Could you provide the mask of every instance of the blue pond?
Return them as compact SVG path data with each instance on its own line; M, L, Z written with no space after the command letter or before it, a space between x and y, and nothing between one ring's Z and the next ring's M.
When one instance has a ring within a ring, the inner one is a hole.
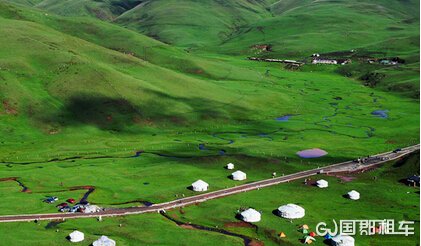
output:
M321 149L315 148L312 149L308 149L297 152L297 155L302 158L318 158L328 154L329 153Z
M386 110L376 110L371 113L374 116L381 118L388 118L388 112L390 111Z
M285 122L289 120L292 116L293 115L286 115L278 117L275 119L278 121Z

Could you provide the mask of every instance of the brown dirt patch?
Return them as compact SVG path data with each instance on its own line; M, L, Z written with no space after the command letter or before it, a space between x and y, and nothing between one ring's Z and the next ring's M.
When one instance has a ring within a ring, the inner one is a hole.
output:
M253 228L255 227L251 224L243 221L238 221L240 222L228 222L224 224L224 227L238 227L249 228Z
M192 226L187 224L181 224L180 227L187 229L197 229Z
M93 186L77 186L69 188L70 191L76 190L87 189L87 190L91 189L95 189L95 187Z
M340 179L343 182L350 182L354 180L355 178L356 180L356 177L350 176L345 176L338 174L327 174L327 176L335 177Z
M264 243L260 241L252 240L249 244L248 242L248 246L264 246Z
M309 179L308 178L306 183L304 183L304 185L311 186L315 186L317 181L315 180Z
M0 178L0 182L9 181L16 181L18 177L9 177L5 178Z
M384 142L387 144L395 144L398 142L394 140L388 140Z
M16 109L16 108L13 107L8 100L3 100L3 102L2 103L5 110L6 114L13 115L17 115L18 113Z

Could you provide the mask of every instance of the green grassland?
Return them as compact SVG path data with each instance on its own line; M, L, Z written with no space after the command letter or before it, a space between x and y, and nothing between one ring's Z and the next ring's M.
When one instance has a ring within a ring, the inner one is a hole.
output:
M15 245L18 240L20 244L32 245L76 245L65 238L76 229L82 231L85 235L85 240L77 245L90 245L102 235L106 234L120 245L190 245L194 244L199 245L213 245L217 242L224 245L242 245L242 240L237 238L229 237L208 232L189 230L177 227L175 223L167 220L159 214L147 214L126 217L110 218L98 223L95 219L79 220L70 220L55 226L47 228L49 222L33 223L14 223L1 225L2 240L9 245Z
M419 143L419 45L419 13L414 9L420 4L413 1L378 1L374 4L361 1L214 1L17 1L0 0L0 178L14 177L31 190L26 192L13 180L0 182L0 214L43 213L58 211L54 206L41 202L45 196L55 195L64 200L70 197L80 199L87 190L73 188L80 186L95 186L88 200L103 207L141 206L143 202L158 203L196 194L186 188L195 180L204 179L214 190L271 177L272 172L287 174ZM246 228L227 228L265 241L269 245L274 244L271 230L287 232L289 243L297 244L299 235L294 225L270 214L275 207L288 202L302 203L308 211L308 217L302 221L314 226L319 219L337 219L365 207L365 218L387 217L416 220L419 229L419 206L419 195L396 181L418 171L417 165L390 166L359 176L351 183L340 183L334 177L326 178L333 184L325 191L301 185L300 181L213 201L186 209L185 215L172 210L172 216L199 224L223 227L224 223L234 220L234 212L241 206L253 206L264 211L263 220L256 233ZM1 239L5 231L14 231L4 237L9 245L24 244L31 239L39 245L63 245L65 236L73 229L83 230L91 241L103 233L117 240L119 245L160 244L243 244L241 239L217 234L180 228L160 215L141 215L108 219L100 223L93 220L74 220L58 225L59 231L44 228L46 224L22 223L0 225ZM249 55L268 57L303 59L313 53L345 51L356 48L356 56L399 56L408 61L404 65L389 67L358 62L345 66L325 66L307 65L297 70L289 70L282 65L249 61L244 58ZM318 147L330 153L319 159L303 160L296 156L296 151ZM223 168L229 161L248 174L248 181L235 182L226 177L231 173ZM364 86L359 77L372 71L387 75L374 87ZM353 188L361 191L362 199L354 203L340 196ZM274 51L255 54L250 45L272 43ZM416 239L391 237L387 244L415 245ZM383 237L361 238L361 243L377 245L385 241ZM388 110L388 119L371 115L374 110ZM291 114L289 121L279 121L275 118ZM379 205L379 210L368 209ZM29 236L17 237L17 233Z
M415 235L409 236L394 235L356 236L356 245L380 245L384 244L395 245L399 244L406 245L415 245L419 237L419 189L397 183L399 180L419 168L419 155L414 155L405 161L394 164L390 163L376 170L358 175L350 175L356 179L350 182L344 182L339 178L320 175L313 179L326 179L329 183L329 188L322 189L309 185L304 185L302 180L252 192L248 194L242 194L227 198L212 201L170 212L172 216L182 221L200 224L210 227L217 227L240 232L246 235L263 239L266 245L296 245L303 236L299 229L301 225L306 224L310 225L310 231L315 231L318 223L322 221L327 223L333 229L331 220L335 219L339 224L339 220L356 219L361 220L385 218L392 219L396 221L409 220L415 221ZM262 221L254 223L258 228L239 228L228 226L230 222L237 222L236 211L242 207L252 207L262 212ZM298 204L306 209L306 214L304 218L291 221L276 216L271 212L280 206L289 203ZM354 189L361 193L361 199L357 201L350 200L343 197L347 192ZM280 239L277 234L283 231L288 236L284 239ZM317 237L317 245L323 245L323 238Z
M211 228L216 228L258 239L263 241L265 245L299 245L303 235L298 229L301 224L308 224L313 232L317 223L323 221L331 225L330 221L334 219L338 221L342 219L393 219L397 221L408 220L415 221L415 235L406 237L402 236L379 235L371 236L356 236L358 245L381 245L388 244L415 245L419 237L419 188L408 187L398 182L401 178L409 175L415 170L419 170L419 153L401 161L387 164L375 170L362 174L347 176L354 178L351 182L343 182L340 178L321 175L313 179L323 178L329 181L329 187L325 189L320 189L316 187L302 184L302 180L207 202L194 206L187 207L168 212L171 217L181 222L197 224ZM69 233L76 229L85 233L86 242L79 245L86 245L95 240L101 235L105 234L114 239L121 245L137 245L142 244L165 245L190 245L194 244L207 245L243 245L242 239L219 233L185 228L180 227L158 214L146 214L141 215L113 218L104 218L102 222L98 222L94 219L87 219L69 220L54 226L47 226L49 222L38 222L0 224L0 231L9 233L2 234L2 239L9 245L25 243L32 245L62 245L69 244L65 238ZM262 212L262 221L254 223L258 228L240 227L232 226L232 222L238 222L235 216L237 210L242 207L253 207ZM279 206L288 203L296 203L306 208L306 217L291 222L280 218L271 212ZM361 199L357 201L348 200L341 196L353 188L361 192ZM282 231L286 233L287 238L279 239L277 234ZM316 245L323 245L323 239L317 237ZM151 180L151 177L140 177L139 182ZM152 181L150 185L155 185L154 189L159 186ZM166 185L163 181L159 185ZM74 195L64 193L61 195Z

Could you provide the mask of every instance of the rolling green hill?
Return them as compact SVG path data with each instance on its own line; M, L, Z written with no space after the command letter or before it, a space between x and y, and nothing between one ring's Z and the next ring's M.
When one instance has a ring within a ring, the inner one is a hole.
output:
M220 1L168 0L117 0L95 1L76 0L64 1L45 0L41 1L19 1L21 3L64 16L92 16L133 30L169 44L182 47L188 51L200 54L220 54L243 57L253 55L273 58L307 60L312 53L331 54L341 54L354 50L353 59L360 60L367 57L380 58L398 56L407 62L397 68L365 65L361 66L347 66L337 72L358 79L377 73L381 75L375 86L386 91L399 92L417 99L419 92L419 1L409 0L397 1L385 0L373 2L360 0L337 1L285 0L280 1L270 0L255 0L251 1L239 0ZM140 47L133 34L129 34L113 25L99 24L86 20L78 25L77 21L71 20L71 26L79 26L73 30L65 27L65 31L101 45L129 52L158 61L161 66L165 63L173 65L178 63L161 61L172 54L150 51L157 48L156 44ZM101 30L103 34L117 31L121 34L112 38L131 37L127 42L118 42L118 47L109 35L102 35L106 40L98 39L98 35L92 35L87 28ZM204 71L200 65L209 62L202 58L201 62L197 60L189 71ZM262 44L271 46L270 52L262 52L254 47ZM183 62L191 63L193 59L183 59ZM85 26L85 31L81 33L80 26ZM153 57L152 53L160 58Z
M105 207L139 206L145 202L159 203L195 194L186 187L199 178L209 182L213 190L268 178L274 172L286 174L365 156L419 143L419 24L418 1L367 1L229 0L197 1L191 0L66 0L0 0L0 214L49 213L58 211L54 205L41 202L45 196L59 196L61 201L70 197L80 199L86 191L79 187L95 186L88 202ZM400 163L358 176L356 182L344 183L336 177L327 177L333 188L321 194L306 186L307 193L301 195L302 186L299 181L268 189L213 201L215 220L205 215L200 206L170 213L184 221L194 220L201 224L221 227L235 219L232 212L240 206L249 206L264 199L263 231L234 227L227 230L261 239L268 245L277 244L278 217L269 215L274 205L283 203L285 197L306 203L307 197L324 202L306 204L311 223L343 214L339 208L333 214L324 209L332 195L337 196L336 204L338 208L345 203L349 211L359 211L361 205L367 208L375 207L378 193L386 201L380 208L390 212L367 211L367 219L383 216L399 219L419 216L414 209L402 217L399 211L415 208L411 204L419 200L419 190L408 186L403 193L397 181L419 167L418 157L411 157L407 165ZM47 223L6 224L0 231L14 230L5 240L7 245L28 245L27 239L42 245L66 244L65 236L74 229L84 230L90 243L100 234L110 235L120 245L161 244L182 244L188 236L193 244L242 244L241 239L200 231L187 231L156 214L106 219L102 222L92 220L74 221L52 226ZM353 59L349 65L311 65L309 55L317 52L329 57ZM247 56L303 60L306 64L296 69L283 64L249 61ZM229 161L247 173L247 181L233 182L224 168ZM322 147L329 155L314 159L301 159L296 154L299 150ZM359 204L341 200L341 194L355 185L364 193ZM367 63L363 59L398 56L406 62L395 66ZM299 235L294 224L282 221L288 236L285 243L296 245ZM381 236L360 241L376 245L382 242ZM377 182L373 175L382 176L372 193L369 184ZM408 236L402 245L413 245L414 238ZM267 52L254 45L271 45ZM390 243L398 242L400 238L391 238ZM393 202L394 195L403 202ZM32 237L18 237L26 233ZM25 193L20 185L28 187Z

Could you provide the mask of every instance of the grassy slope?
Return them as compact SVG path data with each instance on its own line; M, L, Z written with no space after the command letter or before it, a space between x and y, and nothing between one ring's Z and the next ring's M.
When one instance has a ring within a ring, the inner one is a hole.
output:
M418 101L364 87L354 81L335 74L332 69L316 67L297 72L285 70L277 65L248 62L234 57L206 54L206 60L125 29L87 18L64 18L0 2L1 35L0 65L1 109L0 119L2 142L0 177L16 176L34 192L21 194L15 182L1 182L1 213L55 212L55 207L39 202L46 195L58 195L62 199L71 196L79 198L85 191L66 192L61 190L80 185L93 185L98 187L89 199L93 202L107 207L137 199L158 202L173 199L175 194L193 195L185 187L198 178L202 178L211 184L211 190L237 184L228 179L224 164L231 161L248 174L249 181L266 178L275 170L279 173L288 173L419 142L419 106ZM329 152L328 157L304 162L295 157L295 151L319 146ZM159 157L146 154L139 158L128 158L140 149L150 152L190 156L195 158L183 159ZM388 109L390 118L381 120L370 113L377 109ZM58 158L64 158L74 156L86 158L109 156L108 158L46 162ZM284 114L298 114L288 122L277 122L273 119ZM220 148L227 151L227 156L203 157L209 155L217 155ZM209 150L198 151L198 143L205 143ZM149 43L156 47L149 52L141 53ZM34 164L21 164L28 161L40 161ZM126 234L122 233L119 239L125 241ZM150 232L155 239L159 231ZM135 236L134 242L144 242ZM129 55L119 51L134 52ZM60 233L58 241L65 236ZM342 100L333 100L338 95Z
M35 6L63 15L78 16L92 16L113 21L118 24L146 34L163 41L197 51L235 55L251 55L256 51L249 48L256 44L271 44L274 50L265 56L295 59L303 59L314 53L357 50L356 56L373 56L378 57L399 56L407 61L406 65L390 68L381 68L366 65L349 68L353 77L358 78L367 73L380 73L385 76L376 86L384 90L398 92L411 97L418 98L419 90L419 49L418 45L419 35L419 1L394 1L384 0L374 3L360 0L346 1L309 1L305 0L263 1L248 1L240 0L199 2L190 0L176 1L132 1L110 0L102 2L73 0L69 1L50 1L46 0ZM143 53L137 50L137 54Z
M240 0L218 1L195 1L191 0L183 1L154 1L149 1L149 2L143 6L130 10L117 18L116 22L122 25L138 30L165 42L173 43L181 46L192 47L207 45L217 45L220 41L230 37L231 34L243 26L250 24L270 15L266 8L269 1L260 0L248 1Z

